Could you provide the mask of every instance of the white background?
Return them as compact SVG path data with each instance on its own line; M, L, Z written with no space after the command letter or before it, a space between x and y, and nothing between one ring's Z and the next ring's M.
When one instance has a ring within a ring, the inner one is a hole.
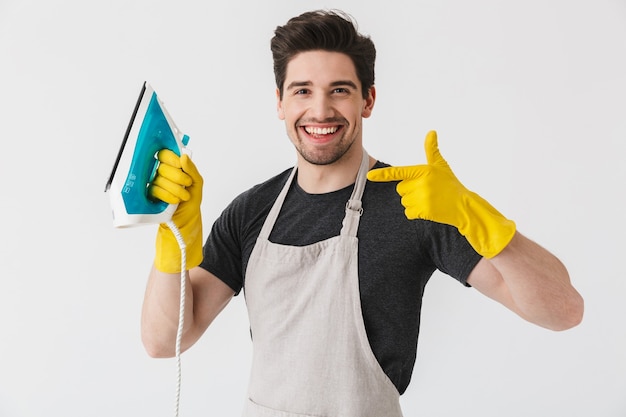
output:
M316 8L341 8L352 14L377 45L377 102L372 118L365 122L365 144L370 154L392 164L423 163L423 137L429 129L438 129L441 151L462 181L518 223L518 229L562 258L587 305L583 324L572 330L555 334L526 323L503 308L437 272L427 287L417 362L411 385L402 400L406 416L516 416L626 417L626 302L624 201L626 120L626 3L622 0L572 0L505 2L495 0L343 1L158 1L0 0L0 198L0 417L170 416L174 413L175 361L148 358L139 340L139 317L145 282L153 255L154 227L113 230L104 188L142 82L150 81L181 128L191 136L190 147L205 179L203 209L205 232L233 196L293 164L296 156L276 115L272 67L269 43L274 28L300 12ZM243 297L237 297L183 360L181 416L238 416L245 396L251 347Z

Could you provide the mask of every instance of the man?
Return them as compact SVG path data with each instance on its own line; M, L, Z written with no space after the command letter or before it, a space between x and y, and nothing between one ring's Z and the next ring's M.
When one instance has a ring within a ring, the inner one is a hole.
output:
M271 43L277 87L277 111L297 152L297 165L239 195L216 221L203 247L200 207L203 180L190 158L161 150L159 173L150 190L153 196L169 203L180 203L173 219L186 242L188 272L182 350L193 345L234 295L244 290L249 314L254 353L245 416L402 416L398 399L408 385L415 360L422 292L436 268L498 301L528 321L558 331L577 325L582 318L583 300L571 285L566 269L557 258L518 232L514 222L504 217L486 201L461 185L438 150L436 132L427 133L425 145L428 164L409 167L391 167L368 156L362 144L362 119L371 116L376 98L374 83L375 46L370 39L357 33L351 19L338 12L317 11L302 14L276 30ZM150 274L143 308L142 337L149 354L156 357L173 356L179 315L180 250L172 233L164 224L158 230L155 264Z

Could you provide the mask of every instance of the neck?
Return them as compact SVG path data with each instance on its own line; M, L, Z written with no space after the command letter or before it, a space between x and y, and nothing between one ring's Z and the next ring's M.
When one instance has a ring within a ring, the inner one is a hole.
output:
M298 174L297 178L298 184L305 192L312 194L321 194L336 191L347 187L355 182L362 159L362 148L359 148L359 152L351 152L350 155L347 154L337 162L327 165L315 165L308 162L298 155ZM369 169L375 164L376 160L370 156L369 161Z

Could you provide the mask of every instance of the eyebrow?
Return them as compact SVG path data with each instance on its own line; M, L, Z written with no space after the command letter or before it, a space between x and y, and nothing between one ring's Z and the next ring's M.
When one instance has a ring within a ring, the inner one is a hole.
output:
M339 81L335 81L330 84L331 87L344 86L348 86L356 90L357 88L356 84L353 82L349 80L337 80ZM287 91L293 88L308 86L311 86L313 82L309 81L293 81L295 82L291 82L287 87Z

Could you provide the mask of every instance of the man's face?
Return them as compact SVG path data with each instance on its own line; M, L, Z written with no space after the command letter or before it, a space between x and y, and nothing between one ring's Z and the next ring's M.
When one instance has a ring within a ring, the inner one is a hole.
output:
M362 118L370 116L375 101L375 91L373 86L368 93L368 98L364 99L353 62L346 54L318 50L299 53L288 63L282 100L277 89L277 106L279 118L285 122L288 135L302 158L309 163L317 165L328 165L340 160L348 151L360 152L362 144Z

